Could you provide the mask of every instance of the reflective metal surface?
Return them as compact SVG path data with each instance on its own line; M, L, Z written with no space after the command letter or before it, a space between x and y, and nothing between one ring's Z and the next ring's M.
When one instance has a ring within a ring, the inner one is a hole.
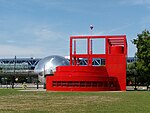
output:
M44 75L48 74L52 74L56 71L56 67L58 66L62 66L69 65L69 61L63 57L62 56L52 55L54 56L50 56L46 57L43 59L39 61L34 70L34 72L38 74L39 75L38 78L39 76L39 81L43 83L45 83L45 79Z

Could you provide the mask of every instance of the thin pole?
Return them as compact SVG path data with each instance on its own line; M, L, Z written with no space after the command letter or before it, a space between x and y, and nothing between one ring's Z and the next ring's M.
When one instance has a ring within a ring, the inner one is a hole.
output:
M89 53L88 51L89 57L88 63L89 61L88 65L91 66L92 66L92 59L93 61L92 56L92 39L88 38L88 42L89 50L88 49ZM92 32L94 27L92 26L94 25L90 25L91 35L92 37Z
M43 89L46 89L46 81L45 68L45 63L44 65L44 73L43 71L44 76L44 80Z
M92 38L90 41L90 66L92 66L92 59L93 61L92 56Z
M14 81L15 77L16 65L16 57L15 55L14 64L14 75L12 75L12 89L14 89Z
M38 74L37 77L37 89L39 89L38 80Z
M70 66L72 66L72 38L70 38Z
M74 54L75 56L76 54L76 40L74 40ZM76 65L77 64L76 57L74 56L74 65Z
M87 51L88 53L87 52L88 56L88 66L90 66L90 37L88 37L87 42Z
M92 42L93 42L91 38L90 49L90 54L92 54Z

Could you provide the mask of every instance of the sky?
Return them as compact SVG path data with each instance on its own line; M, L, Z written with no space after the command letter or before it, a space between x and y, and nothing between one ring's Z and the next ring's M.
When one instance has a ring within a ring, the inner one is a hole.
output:
M29 57L42 58L50 55L54 55L69 56L69 37L75 35L126 35L128 42L128 56L134 56L136 51L136 47L132 44L131 40L137 38L137 34L141 34L144 29L150 30L150 0L0 0L0 58L14 58L14 56L21 57ZM91 34L89 26L92 24L94 28Z

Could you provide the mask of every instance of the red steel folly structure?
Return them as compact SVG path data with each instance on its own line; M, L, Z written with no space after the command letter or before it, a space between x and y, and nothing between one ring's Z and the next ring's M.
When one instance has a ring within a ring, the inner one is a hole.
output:
M70 65L68 66L60 66L56 67L56 72L51 76L47 75L46 80L46 89L52 91L125 91L126 89L126 63L127 49L127 45L126 36L124 35L121 35L117 36L71 36L70 39ZM105 41L105 54L96 54L92 53L92 40L94 40L95 39L104 39ZM87 46L87 53L84 54L80 54L76 52L76 41L82 39L86 40ZM105 59L105 65L101 66L93 66L92 62L94 58L101 58ZM81 59L82 58L87 59L87 65L85 66L79 65L79 59Z

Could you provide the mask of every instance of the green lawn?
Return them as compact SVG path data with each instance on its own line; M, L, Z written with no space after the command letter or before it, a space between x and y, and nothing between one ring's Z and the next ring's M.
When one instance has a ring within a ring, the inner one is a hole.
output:
M117 92L23 92L19 91L16 89L0 89L0 113L150 113L150 91L137 91Z

